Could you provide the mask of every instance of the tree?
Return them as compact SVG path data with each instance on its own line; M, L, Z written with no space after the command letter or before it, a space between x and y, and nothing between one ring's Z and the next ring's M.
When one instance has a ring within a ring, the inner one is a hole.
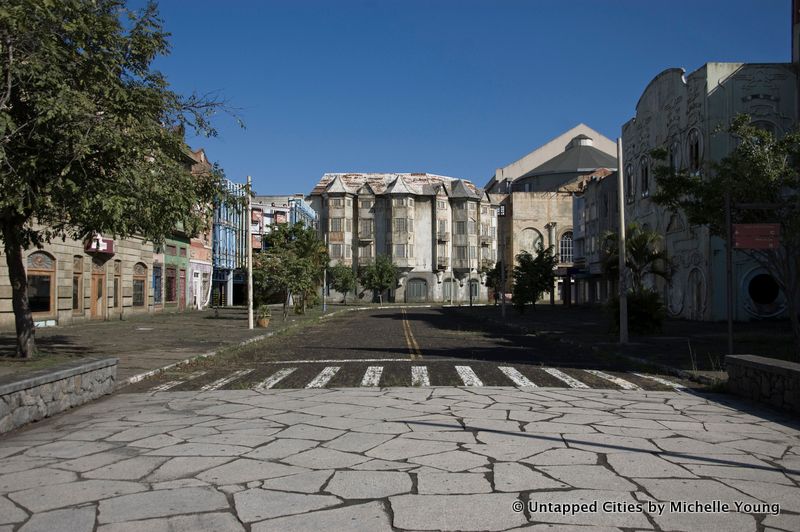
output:
M535 304L545 292L553 289L554 271L558 261L554 254L552 245L545 250L540 242L535 257L525 250L517 255L513 273L514 284L512 288L512 304L522 314L527 303L531 303L535 311Z
M626 267L630 277L631 285L627 297L628 319L631 331L644 334L660 330L666 311L659 292L651 288L645 286L645 280L651 277L659 277L669 281L672 271L671 265L665 252L660 249L662 237L659 233L642 227L635 222L627 226L625 244ZM602 262L604 271L609 278L619 278L619 234L607 231L601 239ZM612 319L613 326L618 330L620 316L618 295L609 300L608 309Z
M778 139L773 134L754 125L749 116L739 115L726 130L738 143L733 151L702 174L692 173L663 164L654 169L659 191L653 196L656 202L674 211L683 211L692 225L708 225L712 234L724 238L726 234L724 199L728 192L733 205L741 203L762 203L771 206L766 210L732 209L732 223L755 223L772 222L780 224L780 247L770 250L740 250L770 273L783 292L787 300L789 317L795 341L796 356L800 359L800 131L795 130ZM653 152L653 159L662 161L666 160L666 150L660 149Z
M626 266L631 278L631 288L633 292L642 292L645 287L645 278L652 276L669 280L671 276L671 266L665 252L659 248L662 238L659 233L642 227L635 223L627 225L625 246ZM612 278L619 278L619 235L610 231L603 235L601 243L603 267L606 274Z
M85 239L96 231L122 238L136 235L158 243L180 223L190 234L198 231L215 197L226 195L218 168L199 176L191 176L182 132L187 127L200 134L216 135L209 119L223 104L200 95L183 96L172 91L163 75L150 67L155 58L168 52L168 37L153 2L137 13L126 8L123 0L5 0L0 11L0 218L0 228L9 271L17 337L17 356L30 357L35 353L34 328L28 299L23 250L60 238Z
M356 286L356 277L352 268L343 264L338 264L329 269L330 283L336 291L344 295L344 302L346 305L346 298L348 292L355 290Z
M255 255L253 268L254 290L262 298L272 290L279 290L282 295L284 320L287 316L289 296L293 294L302 298L303 311L309 294L313 293L321 279L321 265L327 263L327 254L324 243L318 237L315 230L298 223L293 225L283 224L274 226L272 231L265 237L266 251Z
M373 291L378 297L382 303L382 293L392 287L396 281L399 272L392 262L390 258L384 255L378 255L373 263L360 270L359 275L361 283L365 288Z

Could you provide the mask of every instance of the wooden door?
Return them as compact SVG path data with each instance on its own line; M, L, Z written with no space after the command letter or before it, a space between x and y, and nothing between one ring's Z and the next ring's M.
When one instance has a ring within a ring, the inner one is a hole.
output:
M90 315L91 319L102 319L104 316L104 310L105 274L93 273L91 280L91 306Z

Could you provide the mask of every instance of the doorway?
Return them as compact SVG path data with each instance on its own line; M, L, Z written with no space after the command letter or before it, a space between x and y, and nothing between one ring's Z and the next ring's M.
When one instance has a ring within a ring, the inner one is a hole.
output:
M186 269L180 269L179 274L179 280L178 287L179 295L178 293L179 305L179 310L185 310L186 306Z
M90 319L103 319L104 315L104 297L105 275L104 273L93 272L91 279L91 296Z

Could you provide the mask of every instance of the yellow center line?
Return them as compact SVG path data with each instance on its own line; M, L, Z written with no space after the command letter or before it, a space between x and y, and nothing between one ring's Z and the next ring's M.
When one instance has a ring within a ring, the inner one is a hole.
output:
M410 324L406 318L407 314L405 309L401 309L403 327L406 340L412 359L422 359L422 354L418 344L412 332Z

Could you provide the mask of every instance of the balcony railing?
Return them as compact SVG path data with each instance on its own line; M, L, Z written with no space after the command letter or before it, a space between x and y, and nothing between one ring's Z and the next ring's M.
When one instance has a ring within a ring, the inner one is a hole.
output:
M448 266L449 261L447 256L437 256L436 265L437 265L437 269L446 269Z
M479 237L480 245L486 247L487 247L491 245L492 240L493 240L491 236L486 235L482 235Z
M446 231L438 231L437 234L437 240L441 242L446 242L450 240L450 233Z

